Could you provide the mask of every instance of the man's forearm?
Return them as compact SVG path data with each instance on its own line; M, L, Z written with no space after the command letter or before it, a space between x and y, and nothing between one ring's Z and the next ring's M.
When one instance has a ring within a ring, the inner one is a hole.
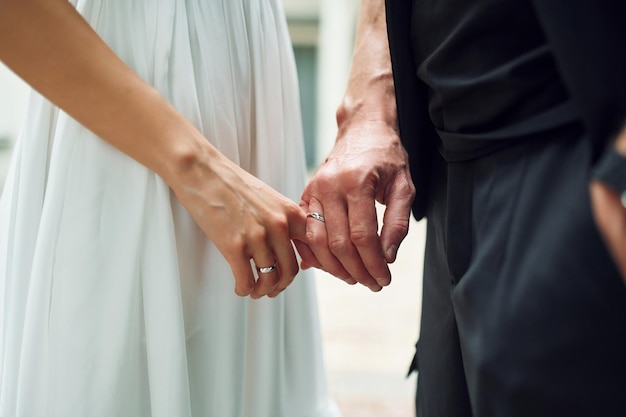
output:
M352 123L367 120L381 121L396 128L397 122L395 96L389 48L388 43L384 0L362 0L359 15L354 53L346 93L337 113L337 120L340 131Z

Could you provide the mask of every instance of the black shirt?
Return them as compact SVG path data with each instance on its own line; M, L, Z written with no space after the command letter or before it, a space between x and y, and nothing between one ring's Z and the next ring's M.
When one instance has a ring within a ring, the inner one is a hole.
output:
M536 137L547 130L569 123L578 118L577 112L570 101L557 69L551 51L530 3L522 0L414 0L411 31L414 57L417 75L427 86L429 116L441 139L442 152L448 160L469 159L483 154L508 142Z

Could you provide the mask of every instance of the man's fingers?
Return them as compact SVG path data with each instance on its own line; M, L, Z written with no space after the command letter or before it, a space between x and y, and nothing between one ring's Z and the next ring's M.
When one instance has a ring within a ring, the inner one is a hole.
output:
M307 209L306 234L306 240L315 257L321 264L323 270L349 283L353 283L354 280L349 271L347 271L342 263L334 254L330 245L328 230L327 215L333 216L333 221L329 224L338 223L347 223L347 219L345 215L345 208L342 210L336 210L326 213L325 209L317 199L313 198L305 209Z
M314 253L310 247L304 242L297 240L293 240L294 244L302 260L301 263L301 268L305 269L313 267L319 269L323 269L323 265L321 263L316 257Z
M375 203L374 199L367 197L349 202L349 217L350 239L356 250L364 268L369 276L375 280L378 286L382 287L388 285L392 279L383 253L380 239L378 235L378 223Z
M326 208L325 220L327 233L328 248L334 257L338 261L350 277L374 291L379 291L383 288L369 272L362 259L353 241L354 236L359 242L359 244L367 245L366 238L361 236L359 230L353 235L351 229L351 215L348 207L343 206L339 208L335 206L334 208Z
M411 213L411 209L415 193L414 187L411 182L405 179L401 179L394 184L389 194L386 198L387 205L383 217L383 225L380 237L384 254L387 262L391 263L395 261L398 249L408 232Z
M308 245L307 240L306 228L307 216L306 212L308 205L301 201L299 213L290 220L289 227L290 236L302 260L301 265L308 267L313 267L322 269L322 265L316 257L314 253Z

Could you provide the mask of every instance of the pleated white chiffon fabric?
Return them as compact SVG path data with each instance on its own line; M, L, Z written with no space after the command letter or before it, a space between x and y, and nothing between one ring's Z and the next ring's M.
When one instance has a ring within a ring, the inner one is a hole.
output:
M236 297L230 268L173 196L166 184L155 174L102 141L42 97L33 92L21 137L18 141L0 205L0 417L201 417L334 417L339 415L326 393L313 281L304 273L277 299L254 300ZM303 186L305 174L295 67L280 0L71 0L78 10L120 57L198 127L227 156L297 202Z

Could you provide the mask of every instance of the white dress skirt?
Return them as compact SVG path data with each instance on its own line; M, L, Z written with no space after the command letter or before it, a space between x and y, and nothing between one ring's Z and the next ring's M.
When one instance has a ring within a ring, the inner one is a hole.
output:
M206 238L160 177L104 142L38 94L32 93L23 130L15 149L0 205L0 417L335 417L339 414L326 393L314 284L310 275L303 272L278 299L253 300L236 296L231 269L211 242ZM221 152L282 193L297 201L304 185L305 169L295 67L281 0L71 0L82 15L122 59L200 129Z

